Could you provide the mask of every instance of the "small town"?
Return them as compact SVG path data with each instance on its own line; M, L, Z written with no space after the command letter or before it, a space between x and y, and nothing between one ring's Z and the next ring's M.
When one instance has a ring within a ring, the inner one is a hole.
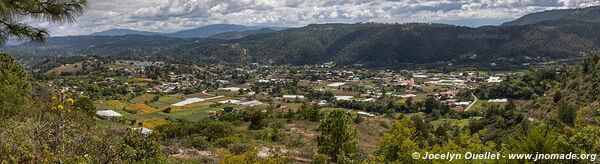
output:
M391 0L253 0L231 1L197 0L0 0L0 164L25 163L68 163L245 164L293 164L466 163L596 163L600 150L600 9L600 0L508 1L488 0L405 1Z
M330 108L339 108L368 117L373 117L384 114L386 111L374 110L354 105L344 106L350 102L357 103L372 103L382 101L392 101L400 103L424 101L430 97L456 112L468 111L472 108L477 108L489 103L508 103L507 98L496 98L482 101L468 91L482 84L499 83L512 73L498 73L474 71L441 73L437 72L398 70L371 70L356 68L336 68L333 62L298 68L284 68L253 63L250 67L230 70L225 66L205 66L158 63L135 61L116 61L112 63L100 63L99 68L90 68L91 61L63 65L48 71L64 78L48 81L46 85L56 87L65 95L74 95L103 98L94 102L99 110L97 114L104 117L115 117L141 123L146 128L153 128L172 120L183 119L188 121L221 115L226 107L243 110L247 107L258 106L264 108L270 105L275 105L281 110L287 109L298 110L303 103L311 103ZM77 76L70 80L69 75L82 71L95 69L109 70L95 77L100 79L92 81L77 80ZM101 89L101 95L91 94L97 92L92 89ZM159 66L173 69L156 70ZM115 74L118 76L106 76Z

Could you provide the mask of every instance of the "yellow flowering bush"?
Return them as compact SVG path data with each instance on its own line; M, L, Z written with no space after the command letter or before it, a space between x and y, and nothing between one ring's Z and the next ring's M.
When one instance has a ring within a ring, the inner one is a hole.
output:
M66 101L68 105L73 105L75 101L71 98L68 98L70 99L66 99L68 100Z

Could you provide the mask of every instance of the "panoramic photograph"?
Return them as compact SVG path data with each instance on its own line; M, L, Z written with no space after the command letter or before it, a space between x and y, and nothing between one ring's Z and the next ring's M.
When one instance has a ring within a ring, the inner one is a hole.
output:
M27 163L159 163L241 164L418 163L599 163L600 145L600 0L0 0L0 164Z

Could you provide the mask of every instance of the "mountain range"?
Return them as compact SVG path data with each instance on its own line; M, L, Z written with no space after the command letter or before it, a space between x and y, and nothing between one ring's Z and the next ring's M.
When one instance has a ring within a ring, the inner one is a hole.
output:
M192 29L184 30L176 32L170 33L164 33L154 32L142 31L127 29L112 29L104 31L88 34L91 36L112 36L135 35L146 35L150 36L157 35L178 38L210 38L214 35L224 33L229 33L215 37L217 38L236 39L252 34L262 32L271 32L286 29L286 27L274 27L252 26L248 26L228 24L214 24ZM225 37L224 35L230 35L229 37Z
M527 25L545 21L567 20L571 20L587 22L600 22L600 6L596 6L592 7L571 9L549 10L535 13L528 14L513 21L507 22L502 24L503 26L520 25Z
M423 23L391 24L368 23L346 24L314 24L298 28L291 28L278 31L265 29L261 30L232 31L214 34L212 39L208 34L195 34L196 37L182 38L170 35L74 36L50 38L47 43L26 43L19 46L10 46L2 49L12 53L21 58L56 56L93 55L133 59L164 59L182 62L246 64L252 62L272 64L290 64L294 65L315 64L333 61L340 65L363 65L369 67L412 67L416 65L483 67L500 67L537 62L546 62L550 60L580 58L582 53L600 50L600 23L588 14L569 14L561 16L533 13L501 26L484 26L476 28L443 24ZM593 7L582 9L572 9L571 13L583 11L590 13L600 10L600 8ZM553 13L548 11L540 13Z

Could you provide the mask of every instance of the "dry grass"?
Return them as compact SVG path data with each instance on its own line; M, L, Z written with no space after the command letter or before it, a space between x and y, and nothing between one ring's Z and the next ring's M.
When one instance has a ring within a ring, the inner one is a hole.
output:
M134 103L136 104L131 104L128 108L128 109L132 109L138 112L137 114L146 114L156 112L161 110L157 109L156 109L149 106L145 104L139 103Z
M385 128L381 126L380 127L380 122L383 121L387 121L390 126L393 126L393 121L389 121L387 119L381 118L365 118L364 121L359 124L353 124L358 130L359 131L358 136L359 144L359 148L367 152L372 153L376 150L378 141L379 141L380 135L384 132L388 131L389 130Z
M149 101L153 99L156 95L154 94L144 94L139 96L138 96L132 99L131 102L136 103L144 103L145 101Z
M128 104L120 101L118 100L110 100L106 101L97 101L95 104L95 106L99 109L104 109L117 110L122 109L128 106Z
M163 119L154 117L150 117L150 118L143 120L142 121L143 126L148 128L152 129L156 127L161 125L166 124L169 122Z

